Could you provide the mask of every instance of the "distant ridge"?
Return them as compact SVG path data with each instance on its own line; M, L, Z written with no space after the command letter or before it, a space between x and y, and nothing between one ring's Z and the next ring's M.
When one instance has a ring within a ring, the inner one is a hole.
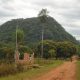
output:
M8 42L12 42L16 40L14 39L12 39L16 36L12 34L15 33L16 29L17 24L18 26L21 30L22 28L25 34L25 39L24 39L26 43L31 43L29 44L34 43L36 43L40 41L41 40L41 36L42 26L43 26L40 21L39 18L35 17L34 18L20 19L14 19L5 23L4 24L0 26L0 41ZM46 39L50 40L59 41L70 41L74 43L77 43L77 41L72 35L65 31L65 29L53 18L52 17L48 17L46 23L44 25L44 37L45 41Z

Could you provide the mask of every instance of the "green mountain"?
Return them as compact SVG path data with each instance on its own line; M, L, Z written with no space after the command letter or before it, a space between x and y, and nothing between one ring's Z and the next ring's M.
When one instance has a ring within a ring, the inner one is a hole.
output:
M5 23L4 24L0 26L0 41L9 42L15 41L15 37L14 33L16 32L16 26L19 26L17 27L23 30L25 34L25 38L24 39L27 44L31 43L35 43L39 41L41 41L42 28L44 25L44 39L52 40L57 41L70 41L76 43L77 43L76 39L71 35L67 32L65 30L56 20L51 17L48 17L45 23L43 25L40 21L39 18L35 17L35 18L19 19L14 19Z

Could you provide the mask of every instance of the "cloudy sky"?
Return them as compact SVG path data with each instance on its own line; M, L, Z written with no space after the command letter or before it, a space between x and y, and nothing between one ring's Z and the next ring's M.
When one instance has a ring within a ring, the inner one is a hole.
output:
M23 18L36 17L39 11L43 8L47 8L49 12L49 15L53 17L61 24L62 24L63 27L71 34L77 38L75 39L79 39L80 41L80 0L0 0L0 25L9 20L19 18Z

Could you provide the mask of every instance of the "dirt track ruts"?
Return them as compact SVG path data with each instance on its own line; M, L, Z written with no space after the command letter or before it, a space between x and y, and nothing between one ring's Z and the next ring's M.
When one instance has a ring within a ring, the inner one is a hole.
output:
M75 62L77 61L69 62L71 61L67 62L66 62L62 65L54 69L53 69L47 73L43 75L38 77L35 79L33 80L76 80L76 63Z

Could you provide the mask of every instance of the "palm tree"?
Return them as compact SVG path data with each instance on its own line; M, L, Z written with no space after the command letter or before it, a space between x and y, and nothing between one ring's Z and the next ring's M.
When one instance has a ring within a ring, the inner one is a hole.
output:
M23 30L19 29L18 26L18 22L17 20L16 32L16 48L15 55L15 59L19 60L19 56L20 54L18 49L19 47L19 43L23 41L24 35L24 34Z
M44 53L44 47L43 43L44 37L44 24L47 20L48 14L47 16L48 12L47 9L43 9L39 12L38 17L39 19L42 24L42 33L41 31L42 36L42 40L41 53L41 58L43 58L43 53L44 55L43 51Z

